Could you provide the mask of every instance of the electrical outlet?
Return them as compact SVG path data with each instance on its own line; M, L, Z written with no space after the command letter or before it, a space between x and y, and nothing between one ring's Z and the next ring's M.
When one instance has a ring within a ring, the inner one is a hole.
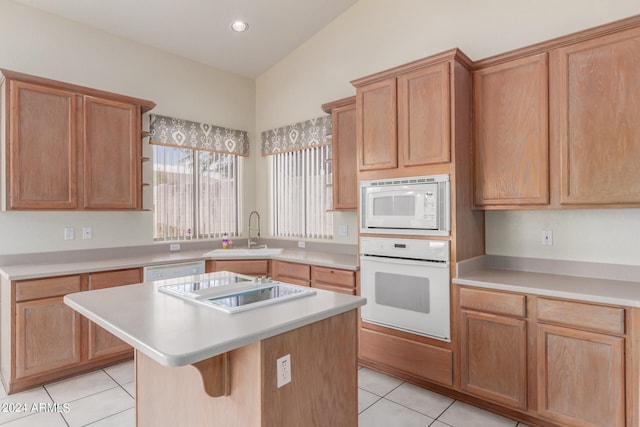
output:
M290 353L276 360L277 376L277 387L279 388L291 382L291 362Z
M298 248L305 248L306 244L304 241L298 241Z
M64 240L74 240L74 228L72 227L65 227L64 230Z
M348 236L348 226L346 225L340 225L338 229L338 235L341 236Z
M543 230L541 236L541 244L546 246L550 246L553 245L553 234L552 230Z
M82 238L85 239L92 239L92 228L90 227L83 227L82 230Z
M170 251L180 251L181 249L181 245L176 243L177 244L170 244L170 248L169 246Z

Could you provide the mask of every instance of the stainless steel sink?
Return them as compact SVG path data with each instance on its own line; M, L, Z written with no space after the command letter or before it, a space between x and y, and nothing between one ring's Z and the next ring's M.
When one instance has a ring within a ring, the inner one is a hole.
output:
M206 279L195 281L189 281L158 287L159 291L190 302L214 308L229 313L241 312L292 299L307 296L313 295L317 292L310 288L283 283L264 278L260 279L224 271L213 273Z
M260 248L250 248L252 249L244 248L220 249L216 249L208 252L203 255L206 256L215 256L216 258L233 257L239 257L256 256L254 257L267 256L281 254L283 250L282 248L267 248L264 247Z

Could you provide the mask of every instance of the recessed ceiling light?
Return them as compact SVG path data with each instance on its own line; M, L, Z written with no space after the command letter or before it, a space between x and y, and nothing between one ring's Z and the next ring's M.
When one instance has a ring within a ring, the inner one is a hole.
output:
M236 32L243 32L247 30L249 26L248 23L238 20L234 21L231 25L231 29Z

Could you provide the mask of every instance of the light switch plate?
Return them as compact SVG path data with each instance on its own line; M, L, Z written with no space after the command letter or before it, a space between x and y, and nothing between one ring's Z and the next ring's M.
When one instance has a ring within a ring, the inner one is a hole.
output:
M74 228L72 227L65 227L64 230L64 240L74 240Z

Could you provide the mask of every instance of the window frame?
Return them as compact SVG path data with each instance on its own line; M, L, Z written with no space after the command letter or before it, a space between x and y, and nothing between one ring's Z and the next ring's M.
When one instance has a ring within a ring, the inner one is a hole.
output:
M153 144L152 171L153 227L153 242L188 241L203 241L221 238L224 234L235 237L240 235L242 228L242 202L243 184L242 180L243 156L234 154L195 149L191 147L180 147L168 145ZM191 233L182 233L175 237L166 234L158 235L158 207L156 201L157 179L156 164L157 157L156 150L183 150L191 156L190 179L191 192L190 196L192 200L191 206L186 211L190 214ZM231 229L226 230L222 229L218 232L203 232L208 227L203 227L200 211L206 197L200 197L201 190L200 186L203 180L201 153L222 157L225 156L233 159L233 173L231 179L234 183L235 205L232 209L235 213Z

